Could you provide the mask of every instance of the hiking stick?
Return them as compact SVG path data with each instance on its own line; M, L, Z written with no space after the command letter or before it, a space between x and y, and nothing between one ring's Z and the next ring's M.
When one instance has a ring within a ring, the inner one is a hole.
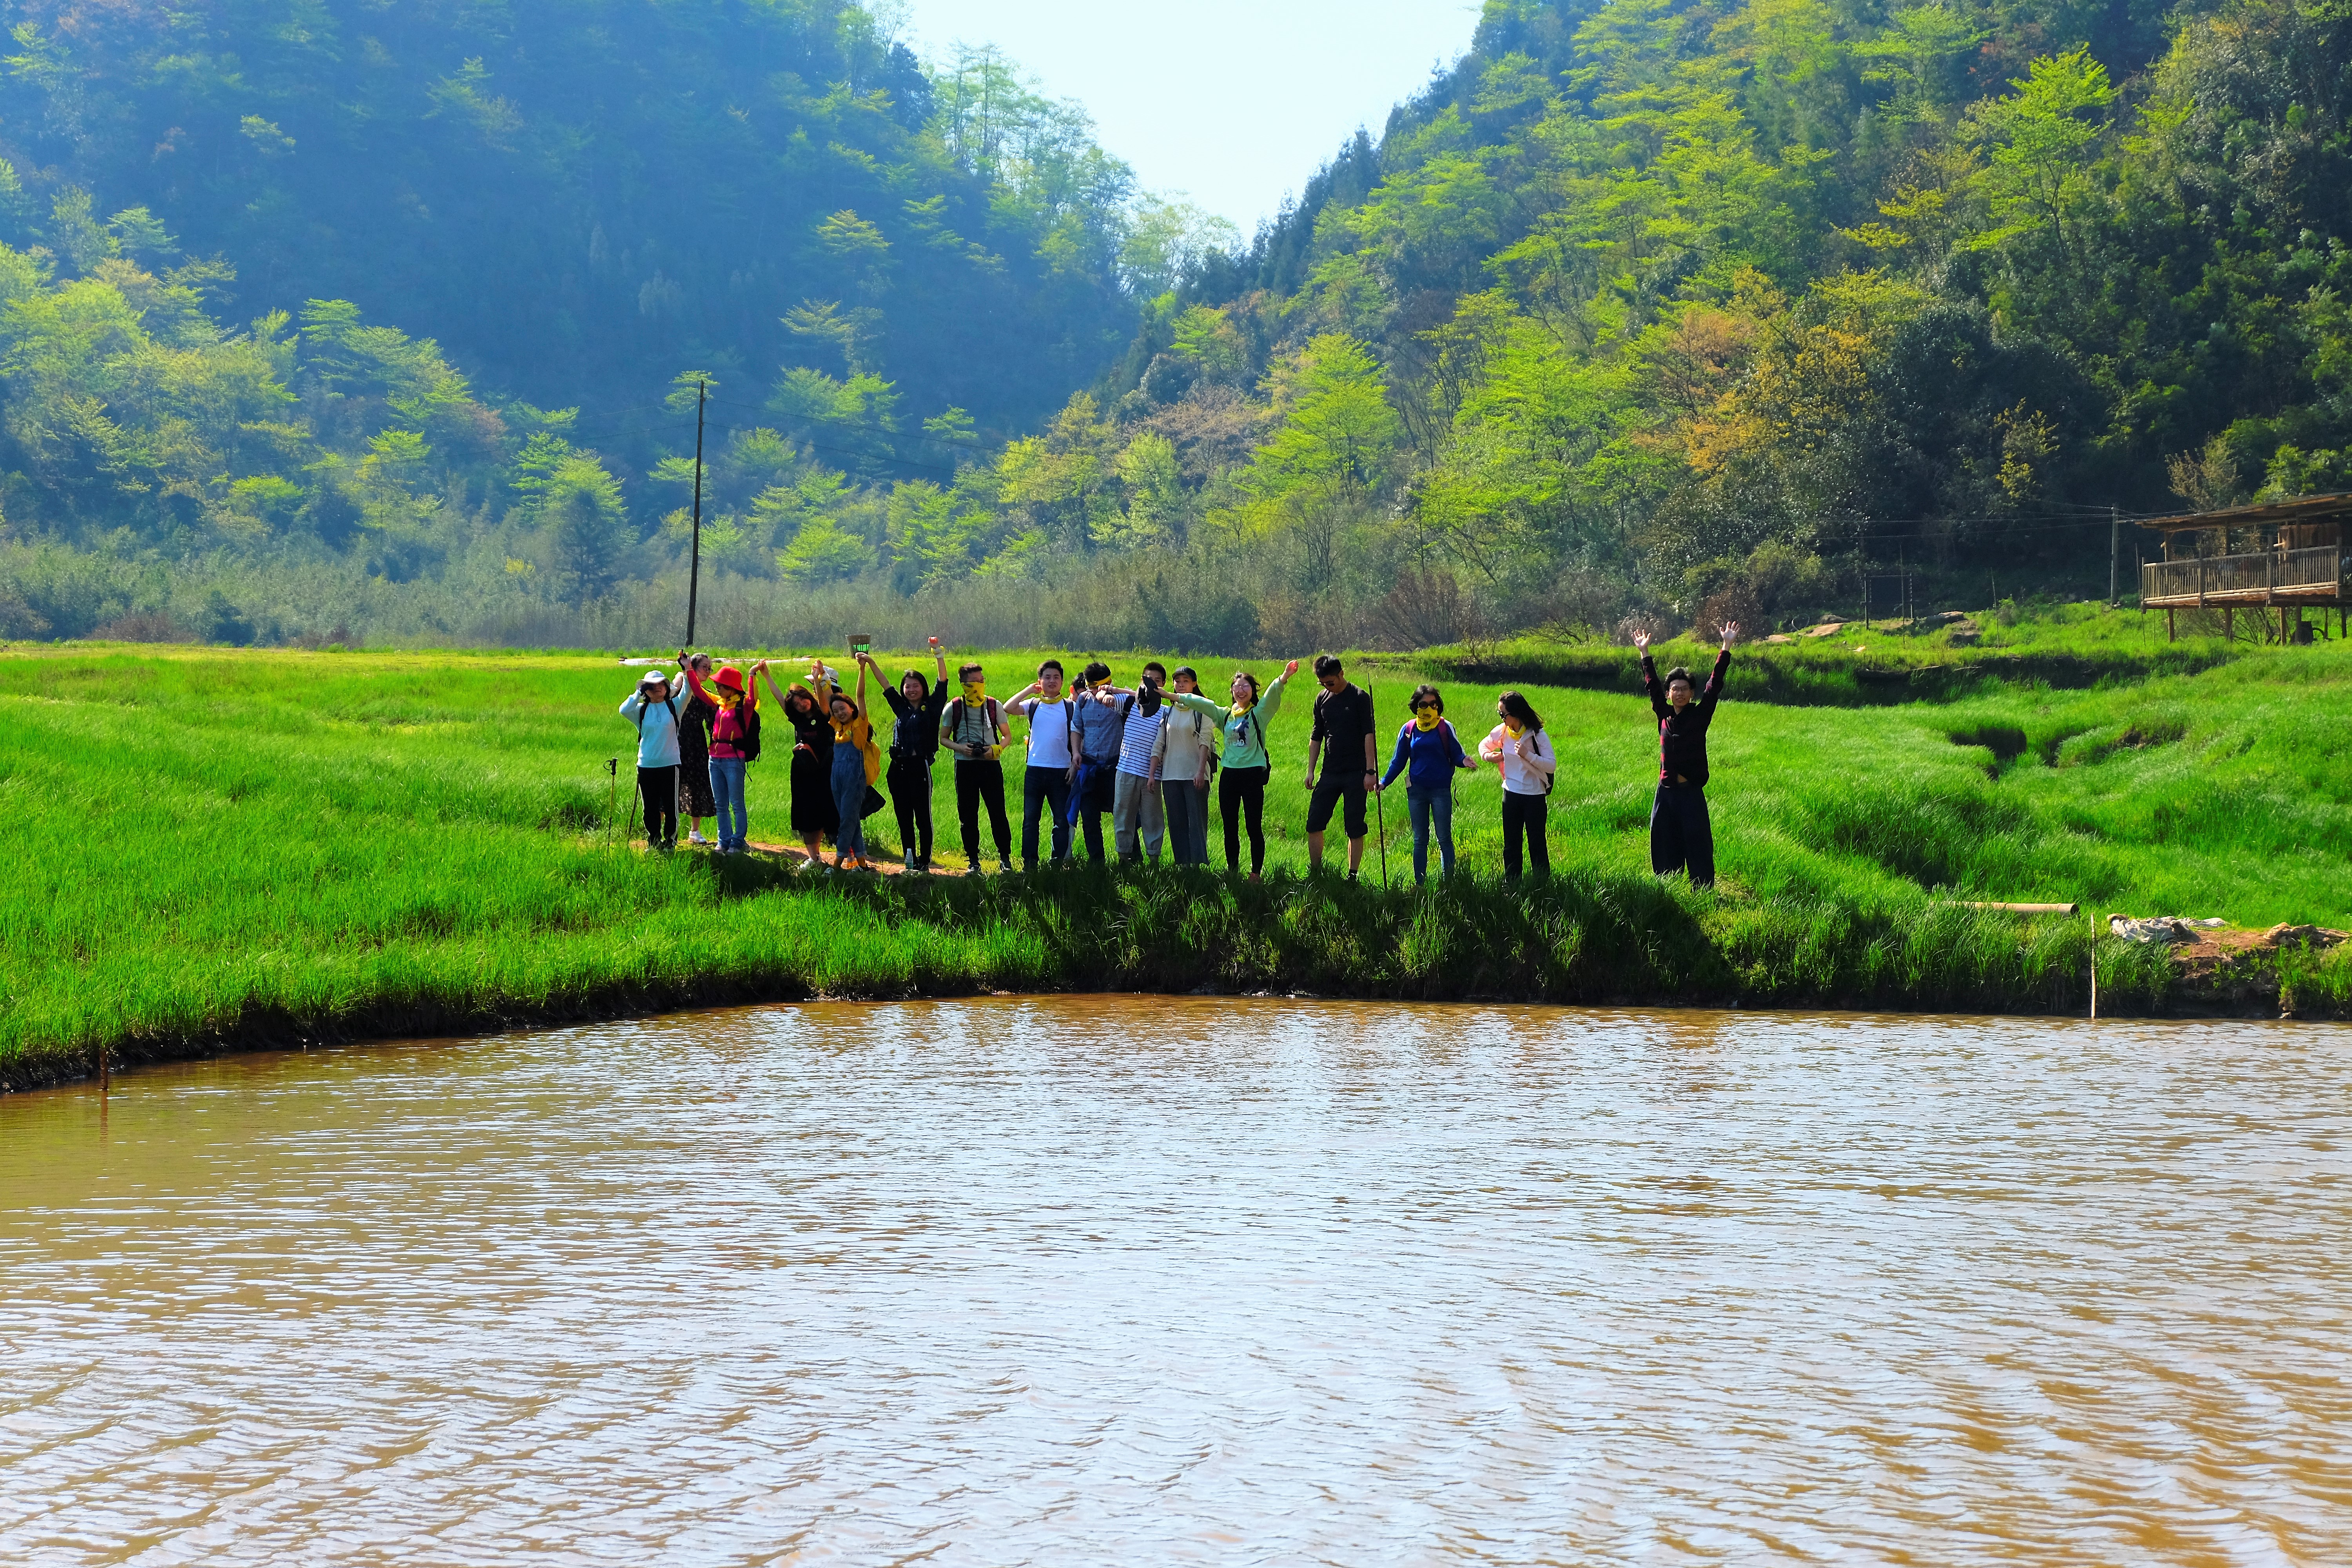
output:
M608 760L608 841L617 827L617 757Z

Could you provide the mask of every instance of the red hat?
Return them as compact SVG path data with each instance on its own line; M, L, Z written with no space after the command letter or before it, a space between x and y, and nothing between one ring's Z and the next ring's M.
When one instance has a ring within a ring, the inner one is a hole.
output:
M715 679L717 686L740 695L744 691L744 679L740 670L734 666L725 666L719 670Z

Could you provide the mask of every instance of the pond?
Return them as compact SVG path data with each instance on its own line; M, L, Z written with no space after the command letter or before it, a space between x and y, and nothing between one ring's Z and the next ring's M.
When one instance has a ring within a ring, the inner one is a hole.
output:
M14 1563L1497 1563L1847 1561L2337 1563L2352 1561L2351 1029L1092 996L758 1008L498 1037L237 1058L0 1100L0 1560Z

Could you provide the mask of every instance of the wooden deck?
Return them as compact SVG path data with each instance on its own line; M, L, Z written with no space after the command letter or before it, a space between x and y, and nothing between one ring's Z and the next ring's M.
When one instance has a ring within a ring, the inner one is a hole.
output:
M2181 608L2255 605L2339 608L2344 604L2345 550L2326 547L2147 563L2142 567L2141 605L2145 608Z

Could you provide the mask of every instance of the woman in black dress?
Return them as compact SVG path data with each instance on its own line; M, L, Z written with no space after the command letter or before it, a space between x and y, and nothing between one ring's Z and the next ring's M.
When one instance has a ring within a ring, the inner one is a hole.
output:
M717 708L688 684L686 700L680 707L678 730L681 758L678 786L678 814L688 820L690 843L699 847L707 843L699 826L703 818L716 816L717 809L709 773L709 744L711 722L717 717ZM707 654L688 655L682 648L678 658L682 668L689 668L707 681L711 678L712 662Z
M812 865L820 861L820 839L835 837L839 824L832 790L831 770L835 734L827 710L835 687L827 669L820 664L813 668L809 683L796 682L779 692L772 673L761 672L795 733L791 769L791 827L803 844Z

